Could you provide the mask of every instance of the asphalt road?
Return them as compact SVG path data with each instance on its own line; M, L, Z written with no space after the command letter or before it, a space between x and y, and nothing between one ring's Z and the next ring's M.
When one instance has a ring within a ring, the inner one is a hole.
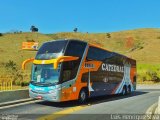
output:
M153 104L158 101L158 97L160 96L160 90L156 89L153 90L138 90L131 95L123 96L118 95L110 96L106 96L95 98L90 99L87 103L87 104L80 107L79 108L80 105L75 101L60 103L47 102L45 101L32 103L30 104L22 105L14 107L3 109L0 110L0 114L3 114L3 116L11 115L13 114L17 115L18 113L18 118L26 120L37 119L43 119L47 120L52 119L52 116L54 119L63 120L69 119L72 120L78 120L82 119L91 120L98 120L103 119L108 120L109 118L114 120L121 119L123 117L118 115L121 114L145 114L148 108ZM57 115L55 114L58 113L63 115Z

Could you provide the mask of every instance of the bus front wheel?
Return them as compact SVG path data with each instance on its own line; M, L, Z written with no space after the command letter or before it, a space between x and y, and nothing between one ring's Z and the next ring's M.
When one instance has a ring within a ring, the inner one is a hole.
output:
M79 94L78 102L81 104L85 103L88 97L88 94L86 89L82 89Z

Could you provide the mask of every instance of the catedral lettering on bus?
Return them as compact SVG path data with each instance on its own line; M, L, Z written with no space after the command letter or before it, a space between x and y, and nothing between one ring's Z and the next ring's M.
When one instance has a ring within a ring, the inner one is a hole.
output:
M124 72L124 67L115 65L105 64L103 62L102 66L102 70L105 71L109 71L120 72Z
M124 95L129 94L136 89L136 61L123 55L113 52L107 50L98 46L83 41L77 40L70 39L66 40L58 40L46 42L41 46L36 55L35 58L28 59L24 61L22 65L22 69L25 69L25 67L28 62L33 62L32 67L31 80L29 86L29 94L31 98L44 99L42 100L58 102L73 100L77 100L82 103L86 101L87 98L98 96L114 94L122 94Z

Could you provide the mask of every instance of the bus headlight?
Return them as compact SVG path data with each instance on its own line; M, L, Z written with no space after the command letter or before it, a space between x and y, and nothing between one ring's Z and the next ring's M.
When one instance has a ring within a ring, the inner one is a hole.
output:
M48 92L54 95L56 95L56 91L55 90L51 90Z

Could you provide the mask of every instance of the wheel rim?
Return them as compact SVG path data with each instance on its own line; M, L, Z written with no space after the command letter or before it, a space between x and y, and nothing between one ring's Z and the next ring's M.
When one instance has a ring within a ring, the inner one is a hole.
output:
M122 90L123 96L125 94L125 90L123 88L123 92Z
M81 92L81 96L80 96L82 101L84 101L86 97L86 95L84 91Z
M126 93L125 88L123 88L122 94L125 95Z
M128 93L131 93L131 87L128 87Z

